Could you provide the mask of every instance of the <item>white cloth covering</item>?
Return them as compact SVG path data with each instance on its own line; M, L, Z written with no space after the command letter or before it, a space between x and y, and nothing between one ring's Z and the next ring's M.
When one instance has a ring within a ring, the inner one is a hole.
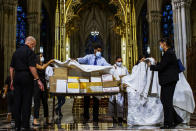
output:
M151 71L150 70L144 62L142 62L132 68L132 74L127 76L123 77L122 82L128 85L127 91L128 95L128 114L127 118L128 120L128 125L151 125L158 124L163 122L163 110L162 105L160 99L160 88L161 88L158 81L158 72L154 72L154 76L153 76L153 72ZM183 118L184 122L184 123L188 123L190 120L190 114L194 112L195 104L193 96L192 91L183 74L184 73L180 73L179 76L179 80L176 86L173 103L176 111ZM154 62L153 58L149 59L153 64Z
M53 63L55 67L69 67L79 69L84 72L89 72L102 71L106 71L108 72L111 68L112 70L112 66L100 66L90 65L86 65L80 64L75 60L67 59L69 60L67 60L64 62L58 61L60 60L55 60L55 62Z

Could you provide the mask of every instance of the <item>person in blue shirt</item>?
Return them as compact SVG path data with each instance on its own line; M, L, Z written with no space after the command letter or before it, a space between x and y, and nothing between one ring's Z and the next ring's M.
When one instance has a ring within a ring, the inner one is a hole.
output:
M77 61L81 64L93 65L102 66L110 66L110 64L101 56L102 48L100 45L96 45L94 48L94 54L89 54L85 56L82 58L77 58ZM95 97L93 97L93 122L98 123L99 107L99 100ZM90 98L89 96L85 96L84 99L84 123L86 123L89 119L89 110Z

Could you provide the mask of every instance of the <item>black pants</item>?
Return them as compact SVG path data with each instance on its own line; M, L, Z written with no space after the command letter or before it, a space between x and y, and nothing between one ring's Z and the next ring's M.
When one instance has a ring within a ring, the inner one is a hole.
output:
M44 112L44 117L48 117L48 93L47 88L45 83L43 81L44 85L44 89L45 87L44 91L41 91L37 83L37 81L35 81L34 84L34 93L33 91L34 95L33 93L34 99L34 118L37 119L39 118L40 102L40 100L42 101Z
M95 97L93 97L93 121L98 122L99 108L99 100ZM84 117L85 119L89 119L89 110L90 100L90 96L84 96Z
M31 111L32 99L33 86L33 82L28 85L14 85L14 114L15 124L16 128L21 128L21 127L25 128L29 128L29 123Z
M12 113L13 115L14 107L14 92L12 91L8 91L7 95L8 105L7 104L8 108L8 113Z
M171 82L173 83L164 84L166 85L161 85L161 101L163 106L164 112L164 125L170 125L170 126L174 123L182 121L182 119L176 112L173 106L173 97L175 89L176 83L178 82Z
M59 114L62 114L61 109L65 102L65 97L63 96L57 96L58 102L56 110L57 110Z

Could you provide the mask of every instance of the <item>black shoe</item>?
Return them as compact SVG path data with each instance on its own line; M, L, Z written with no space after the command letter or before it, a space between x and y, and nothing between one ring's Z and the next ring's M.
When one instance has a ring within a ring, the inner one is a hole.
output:
M93 122L93 126L98 126L98 122Z
M123 121L123 118L119 117L118 118L118 124L121 128L123 125L122 126Z
M89 117L85 117L84 115L83 119L84 117L83 124L84 124L88 123L89 119Z
M179 121L174 123L173 126L174 128L183 122L182 118L180 121L179 119Z
M34 129L28 128L21 128L21 131L34 131Z
M20 128L16 127L12 129L16 130L14 131L20 131Z
M167 125L163 125L165 126L160 127L160 129L172 129L173 126Z

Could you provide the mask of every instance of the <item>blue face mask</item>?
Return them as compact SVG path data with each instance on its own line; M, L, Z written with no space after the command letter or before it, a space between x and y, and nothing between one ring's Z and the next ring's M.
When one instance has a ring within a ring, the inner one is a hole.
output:
M163 52L163 49L160 45L160 51Z
M101 52L96 52L96 57L100 58L101 56Z

